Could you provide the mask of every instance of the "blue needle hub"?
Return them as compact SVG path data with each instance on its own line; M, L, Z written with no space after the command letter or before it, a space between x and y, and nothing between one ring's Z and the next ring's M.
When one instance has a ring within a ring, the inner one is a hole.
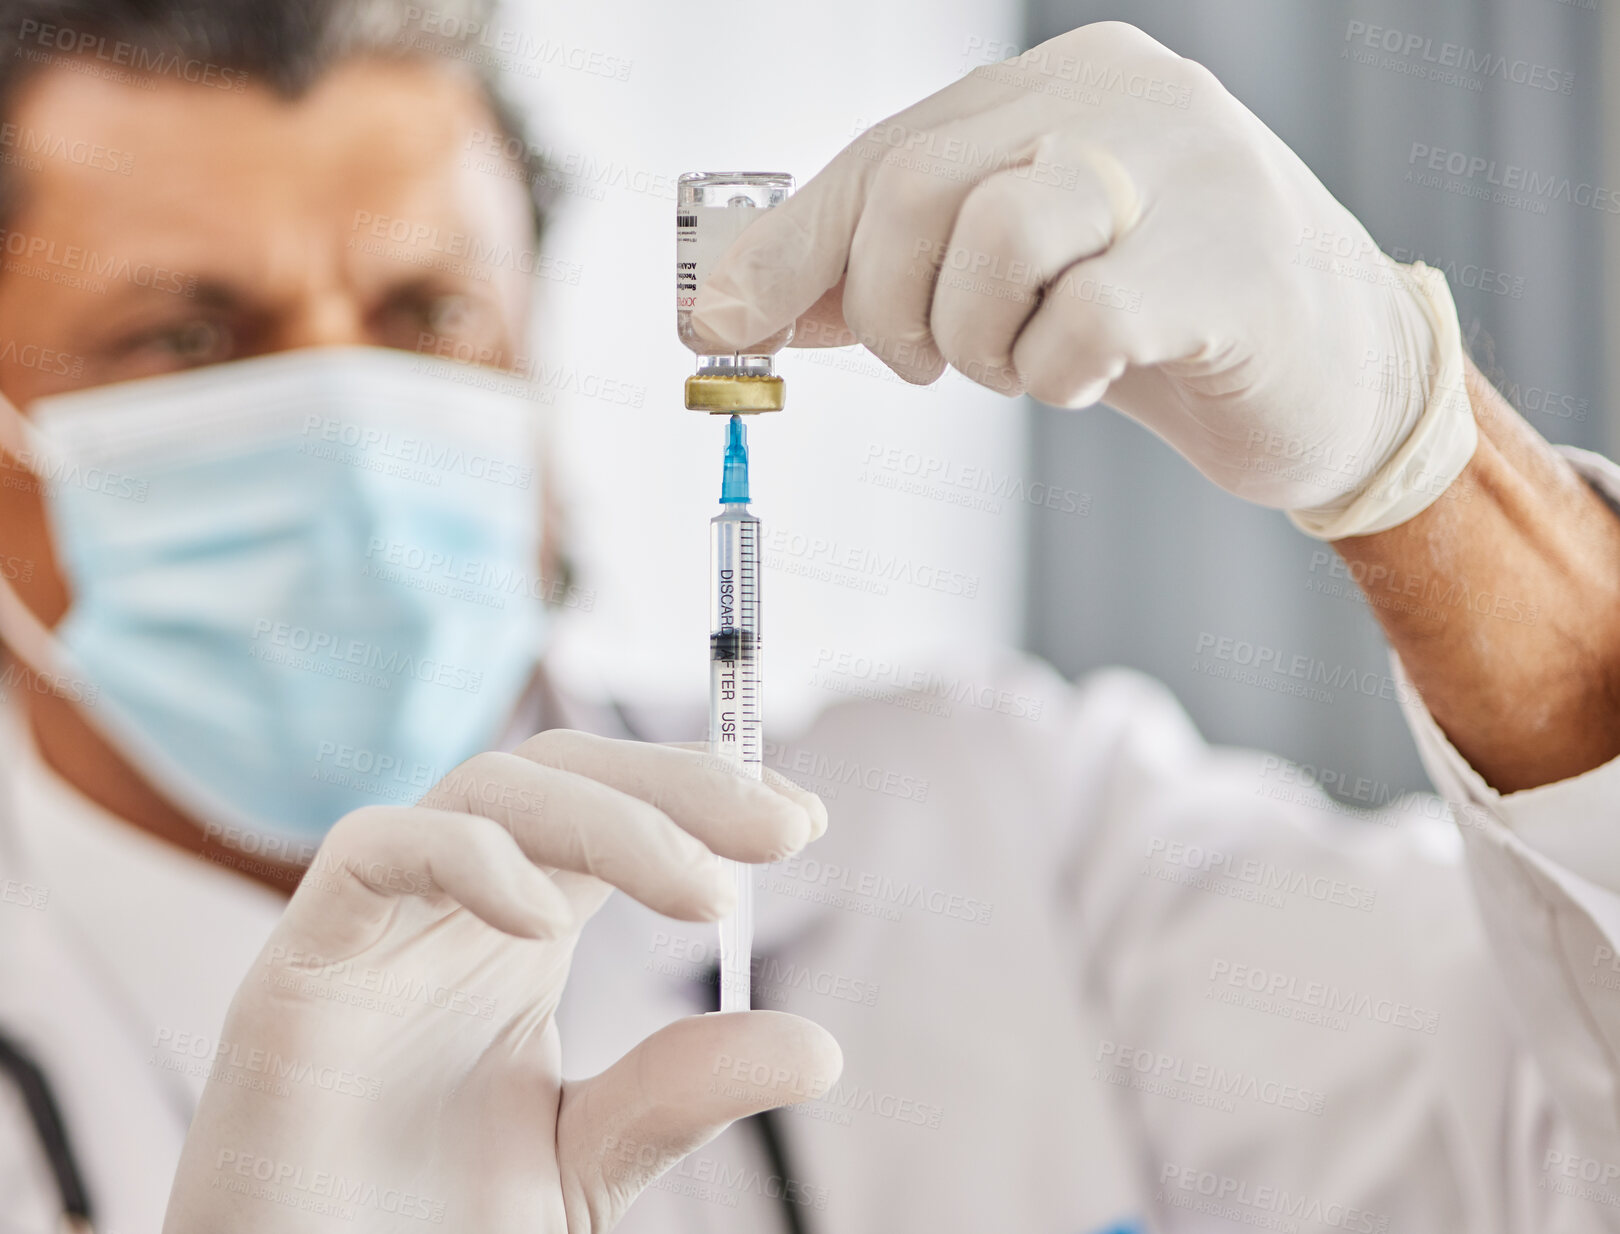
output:
M723 480L720 501L722 505L733 504L746 504L750 501L746 428L741 416L733 415L729 421L723 468Z

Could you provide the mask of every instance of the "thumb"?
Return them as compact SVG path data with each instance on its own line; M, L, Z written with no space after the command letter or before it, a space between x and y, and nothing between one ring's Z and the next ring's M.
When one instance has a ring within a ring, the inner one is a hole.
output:
M701 1015L680 1020L651 1035L601 1075L566 1087L558 1127L558 1154L570 1234L601 1234L612 1226L644 1188L683 1157L709 1141L734 1120L763 1110L824 1096L841 1073L844 1058L834 1037L813 1022L781 1012L752 1011Z
M698 292L691 321L695 331L729 351L740 351L791 324L843 278L852 240L863 209L870 177L881 164L861 157L862 145L858 142L839 155L794 195L750 224L718 260Z

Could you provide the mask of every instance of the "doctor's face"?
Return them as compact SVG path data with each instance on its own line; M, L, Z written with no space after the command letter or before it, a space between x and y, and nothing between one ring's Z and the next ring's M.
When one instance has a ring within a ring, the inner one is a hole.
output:
M239 91L160 77L120 83L58 64L28 78L1 118L7 206L0 233L0 388L17 407L48 394L303 347L364 344L500 360L517 352L527 312L527 279L518 260L479 261L467 254L520 254L533 246L531 214L520 182L488 174L476 150L498 127L474 80L434 61L355 61L334 67L304 95L288 100L255 85ZM32 484L0 484L1 550L49 562L42 514ZM28 583L30 605L47 621L61 615L67 597L49 568Z

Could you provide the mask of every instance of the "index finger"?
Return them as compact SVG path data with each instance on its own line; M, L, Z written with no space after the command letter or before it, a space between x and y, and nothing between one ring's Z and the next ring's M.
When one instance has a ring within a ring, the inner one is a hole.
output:
M745 779L730 762L701 751L607 738L571 730L552 729L535 735L516 749L518 756L595 780L657 808L716 854L749 863L774 862L800 850L826 827L825 809L817 798L794 785L790 792L771 781Z

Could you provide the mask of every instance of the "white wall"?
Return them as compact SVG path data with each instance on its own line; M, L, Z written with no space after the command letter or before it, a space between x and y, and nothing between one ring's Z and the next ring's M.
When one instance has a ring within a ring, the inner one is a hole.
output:
M539 142L577 176L550 246L567 281L542 281L550 301L535 344L554 372L561 481L573 512L576 553L593 608L566 623L568 683L663 699L700 699L706 690L707 521L716 509L723 421L684 410L681 389L692 360L673 335L673 181L687 170L787 170L803 182L865 126L944 86L984 57L973 49L1014 35L1018 19L1012 0L833 0L811 7L722 0L699 3L619 0L608 3L513 4L502 20L540 42L516 45L514 88L534 109ZM1024 467L1025 427L1022 409L955 377L928 391L907 387L862 352L787 352L777 368L788 380L789 408L752 421L755 510L792 543L779 547L766 573L768 708L778 733L833 697L809 684L812 664L825 651L888 655L910 664L947 645L1016 641L1021 629L1023 511L1016 499L989 510L960 507L962 477L920 496L875 485L865 466L872 451L905 447L954 469L985 468L996 482ZM881 595L858 588L874 576L862 568L832 568L833 581L808 581L791 566L823 567L873 555L891 556L976 583L971 599L890 579ZM594 392L608 378L644 390L644 406L628 408ZM803 548L798 537L819 538L836 548Z

